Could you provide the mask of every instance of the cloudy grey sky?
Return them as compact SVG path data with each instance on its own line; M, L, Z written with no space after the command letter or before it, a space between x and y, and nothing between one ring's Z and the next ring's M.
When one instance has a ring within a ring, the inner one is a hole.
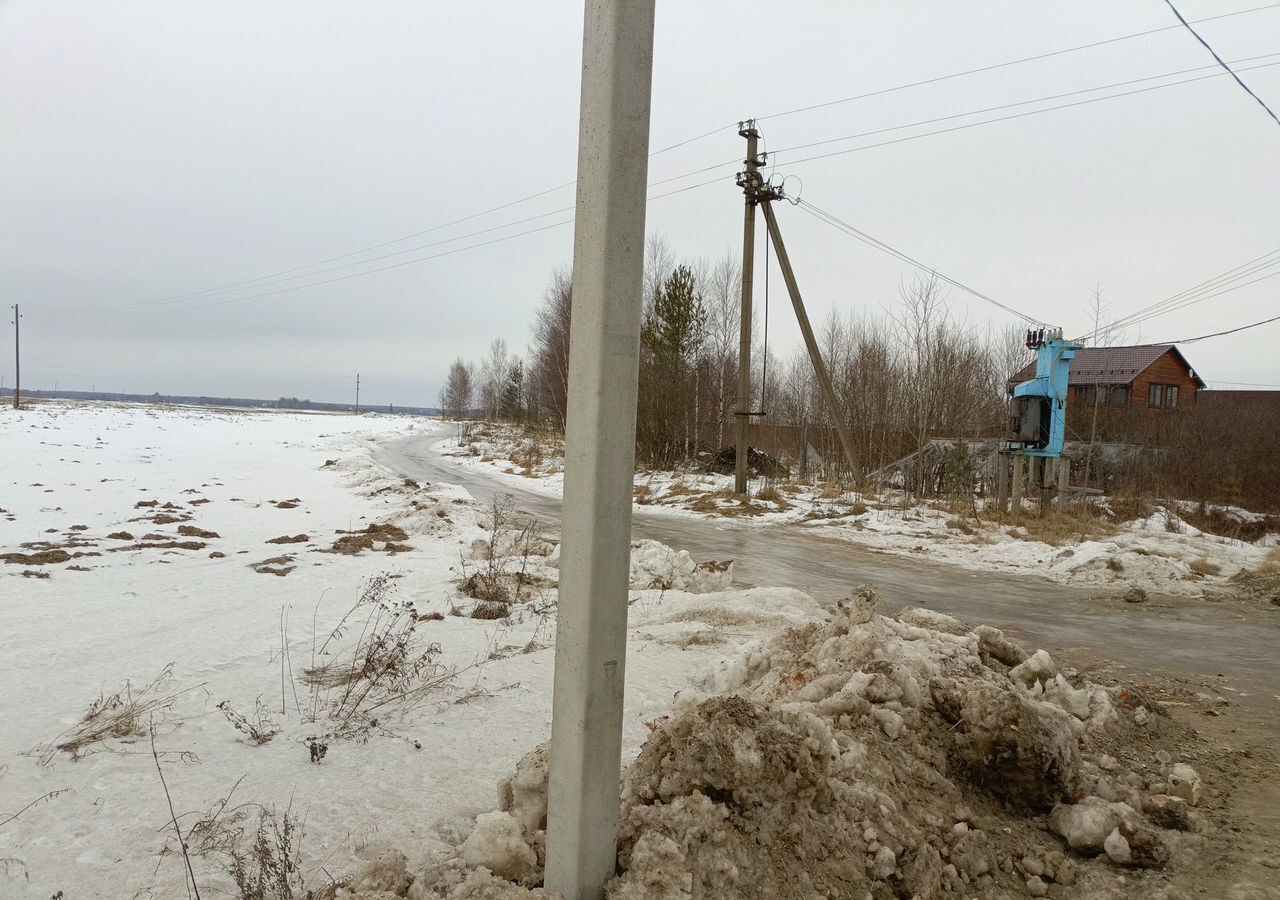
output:
M0 11L0 294L22 305L25 385L350 401L354 372L360 371L368 403L433 404L449 361L458 354L477 359L495 336L521 349L549 272L570 260L573 231L552 211L573 205L571 188L361 254L349 255L573 180L583 8L581 2L152 2L5 0ZM809 161L805 157L1221 71L1187 31L1173 30L761 122L778 173L800 176L805 199L1000 301L1075 333L1088 329L1089 288L1099 283L1116 316L1129 314L1280 247L1280 128L1226 76ZM651 183L726 163L653 189L703 186L650 202L649 226L684 256L715 256L740 243L741 199L732 179L743 148L732 122L1177 23L1162 0L1015 0L757 3L659 0L651 145L654 150L726 126L650 161ZM814 320L834 308L883 311L912 270L792 208L779 212ZM1280 313L1280 277L1149 320L1129 337L1162 341L1219 330ZM1184 348L1208 381L1280 384L1279 324ZM1246 68L1280 61L1280 6L1197 25L1224 58ZM1185 74L792 152L787 147L1174 72ZM1181 0L1182 13L1194 20L1264 5L1261 0ZM1014 321L983 302L953 291L956 311L978 328ZM1280 65L1241 73L1258 94L1280 110ZM778 304L770 328L774 350L786 351L799 337ZM11 340L0 340L0 369L12 385ZM547 226L545 230L427 260L422 258ZM318 282L410 260L423 260L360 277ZM337 267L412 248L416 250L359 266Z

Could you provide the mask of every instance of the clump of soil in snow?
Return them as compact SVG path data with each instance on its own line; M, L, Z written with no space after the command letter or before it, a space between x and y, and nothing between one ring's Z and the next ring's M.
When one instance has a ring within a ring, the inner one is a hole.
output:
M0 559L7 564L36 565L45 565L58 564L70 561L73 557L64 549L50 549L29 553L14 553L0 554Z
M306 534L298 534L293 536L285 535L267 540L266 543L271 544L279 544L302 543L309 541L310 537Z
M372 523L360 532L339 532L342 536L337 539L328 552L346 555L355 555L367 550L375 550L375 543L380 542L384 544L383 549L390 553L403 552L413 549L402 543L409 536L403 529L391 523Z
M286 576L297 567L293 565L294 556L290 554L280 556L262 561L249 565L257 573L275 575L281 577Z
M184 525L180 525L177 530L179 535L206 539L213 539L221 537L217 532L202 529L194 526Z
M609 900L673 900L696 897L840 898L966 898L1167 896L1169 860L1195 854L1202 784L1197 772L1166 754L1132 770L1109 754L1134 742L1140 720L1144 738L1172 725L1120 690L1067 678L1044 650L1030 655L992 627L972 628L953 618L923 609L907 609L892 619L876 614L876 592L860 587L826 623L793 628L723 664L700 685L705 695L682 698L674 715L660 723L623 778L617 876L608 887ZM400 895L421 898L527 898L547 896L540 888L545 855L547 752L543 746L529 754L499 789L500 810L479 816L472 834L450 854L429 864ZM339 890L337 897L359 900L387 895Z

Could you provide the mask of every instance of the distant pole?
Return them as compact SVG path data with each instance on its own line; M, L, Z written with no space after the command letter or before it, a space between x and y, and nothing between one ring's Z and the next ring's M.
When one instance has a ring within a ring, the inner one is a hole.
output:
M355 397L355 413L358 415L360 411L360 403L359 399L360 387L360 375L358 372L356 376Z
M15 410L20 409L20 317L21 319L20 309L18 304L13 304L14 317L13 321L15 332L15 383L13 399L13 407Z
M742 182L744 193L744 212L740 315L740 335L738 359L738 387L735 416L735 494L746 495L748 480L748 440L750 416L752 410L751 381L752 305L753 265L755 238L755 214L758 203L757 194L760 181L758 151L759 132L754 120L749 120L740 127L739 134L747 139L747 151Z
M587 0L584 29L570 342L560 588L553 693L545 887L568 900L600 900L616 866L633 483L655 0Z

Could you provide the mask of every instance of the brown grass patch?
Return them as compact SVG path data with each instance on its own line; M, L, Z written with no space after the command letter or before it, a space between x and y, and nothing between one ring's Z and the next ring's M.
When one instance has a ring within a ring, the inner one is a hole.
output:
M64 549L51 549L29 553L18 553L0 554L0 559L7 564L36 565L47 565L58 564L70 561L73 557Z
M1265 558L1261 566L1259 571L1268 573L1275 572L1280 572L1280 544L1271 550Z
M218 533L187 525L182 525L177 528L178 535L206 539L213 539L221 537Z
M107 535L107 539L116 540L126 540L130 541L135 539L133 535L126 531L119 531Z
M1221 567L1205 558L1201 558L1190 563L1189 567L1192 573L1201 577L1221 575Z
M694 511L732 518L757 516L770 511L752 504L750 498L744 497L739 498L730 490L722 490L701 495L690 504L689 508ZM736 501L733 505L723 506L718 502L726 500Z
M633 497L638 504L645 505L651 502L652 492L648 485L635 485L633 489Z
M782 509L786 509L790 508L790 504L779 490L776 485L769 484L758 492L755 499L762 501L776 504Z
M374 551L376 542L382 542L387 552L404 552L413 548L402 543L409 536L403 529L391 523L372 523L361 532L339 532L342 536L336 540L328 552L346 555L355 555L367 550ZM390 550L393 545L400 549Z
M168 539L149 541L144 538L144 542L118 547L107 548L109 552L115 552L154 549L201 550L206 548L207 544L199 541L180 541ZM162 538L164 536L147 536Z
M296 559L293 555L287 554L258 562L250 564L250 568L260 574L268 574L283 577L287 575L297 567L290 564Z
M266 543L271 544L281 544L304 543L310 541L310 536L306 534L298 534L293 536L285 535L267 540Z
M1010 531L1011 535L1026 540L1039 541L1055 546L1064 544L1103 539L1120 533L1121 529L1092 515L1055 510L1042 517L1023 512L996 517L995 521L1004 525L1020 526L1026 533Z

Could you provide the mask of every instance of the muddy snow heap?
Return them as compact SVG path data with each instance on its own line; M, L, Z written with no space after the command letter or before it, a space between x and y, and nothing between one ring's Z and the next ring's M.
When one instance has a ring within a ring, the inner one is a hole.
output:
M842 603L830 621L789 630L720 665L655 731L625 775L621 799L618 874L607 889L610 900L676 900L680 898L872 898L1100 896L1089 883L1113 866L1161 868L1195 823L1200 778L1184 764L1137 774L1092 748L1122 743L1128 729L1155 726L1151 713L1117 690L1067 679L1043 650L1030 656L992 627L970 628L953 618L923 609L908 609L893 618L878 615L876 593L864 586ZM499 810L479 816L472 832L451 854L410 877L398 853L372 863L338 894L338 898L523 898L551 896L540 887L545 850L547 751L539 746L499 788Z

